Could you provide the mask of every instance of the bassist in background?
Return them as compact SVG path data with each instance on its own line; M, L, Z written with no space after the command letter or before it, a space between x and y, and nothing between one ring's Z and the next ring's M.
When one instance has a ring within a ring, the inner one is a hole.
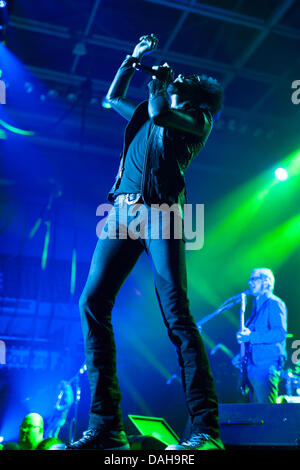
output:
M250 317L246 323L246 327L237 333L237 340L239 344L245 343L247 356L246 370L251 401L253 403L275 403L278 396L278 386L282 364L286 356L287 312L286 304L278 297L273 294L275 279L271 270L267 268L261 268L252 270L250 278L248 282L251 294L255 299L253 311Z

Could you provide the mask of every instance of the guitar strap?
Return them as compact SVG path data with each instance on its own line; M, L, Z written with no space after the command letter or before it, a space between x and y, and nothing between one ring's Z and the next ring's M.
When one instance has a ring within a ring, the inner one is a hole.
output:
M252 313L248 320L246 321L246 325L248 328L251 324L251 323L255 324L255 322L259 314L262 310L266 303L269 299L266 299L262 304L258 310L257 311L257 306L256 301L255 301Z

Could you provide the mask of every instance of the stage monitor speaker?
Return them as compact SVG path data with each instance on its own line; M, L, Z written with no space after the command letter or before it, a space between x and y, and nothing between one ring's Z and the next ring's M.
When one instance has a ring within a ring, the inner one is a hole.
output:
M142 445L143 450L147 448L160 450L164 449L167 445L179 443L179 438L175 432L163 418L157 417L152 417L136 415L131 415L131 413L125 423L125 429L130 441L131 447L133 449L135 445ZM134 436L138 430L139 436Z
M283 404L219 404L219 418L221 433L221 437L225 445L229 445L234 446L238 445L255 446L291 446L295 447L300 445L300 404L290 403Z

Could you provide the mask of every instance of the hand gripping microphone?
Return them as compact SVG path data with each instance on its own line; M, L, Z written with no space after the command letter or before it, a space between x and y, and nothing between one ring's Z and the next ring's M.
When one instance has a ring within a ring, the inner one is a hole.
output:
M132 64L133 68L134 68L152 76L158 79L163 79L164 77L163 73L159 70L152 67L146 66L138 62L138 60Z

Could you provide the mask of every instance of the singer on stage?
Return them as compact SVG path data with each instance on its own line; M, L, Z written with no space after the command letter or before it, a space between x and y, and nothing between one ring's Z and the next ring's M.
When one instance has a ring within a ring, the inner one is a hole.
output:
M177 204L181 209L185 201L185 187L184 174L193 159L203 147L211 131L214 119L222 106L223 90L216 80L205 75L186 77L180 75L174 80L173 70L166 64L155 69L149 87L149 99L138 105L125 97L127 90L135 71L134 64L142 59L143 55L156 49L158 41L154 34L141 37L131 56L127 56L120 67L107 94L107 98L112 107L128 121L118 174L107 198L115 203L104 228L108 236L99 239L94 253L88 278L80 300L80 307L85 347L86 362L91 392L91 402L89 428L80 440L69 445L67 449L129 449L129 444L123 428L122 413L120 407L121 394L116 372L116 355L114 337L111 322L111 313L117 293L144 250L152 263L157 298L169 336L177 351L186 401L192 424L191 437L185 442L167 448L185 450L224 449L219 437L218 406L214 383L203 342L189 308L186 273L184 238L142 238L121 237L121 211L128 211L128 224L134 218L129 209L138 204L150 213L151 204ZM117 237L109 237L111 214L120 216L117 229Z
M250 293L255 299L253 311L250 317L246 323L244 330L237 333L237 342L246 344L247 366L247 374L250 398L252 403L275 403L278 396L278 387L281 369L286 357L287 311L285 303L278 297L273 294L275 279L271 270L267 268L253 269L248 282L249 283Z

